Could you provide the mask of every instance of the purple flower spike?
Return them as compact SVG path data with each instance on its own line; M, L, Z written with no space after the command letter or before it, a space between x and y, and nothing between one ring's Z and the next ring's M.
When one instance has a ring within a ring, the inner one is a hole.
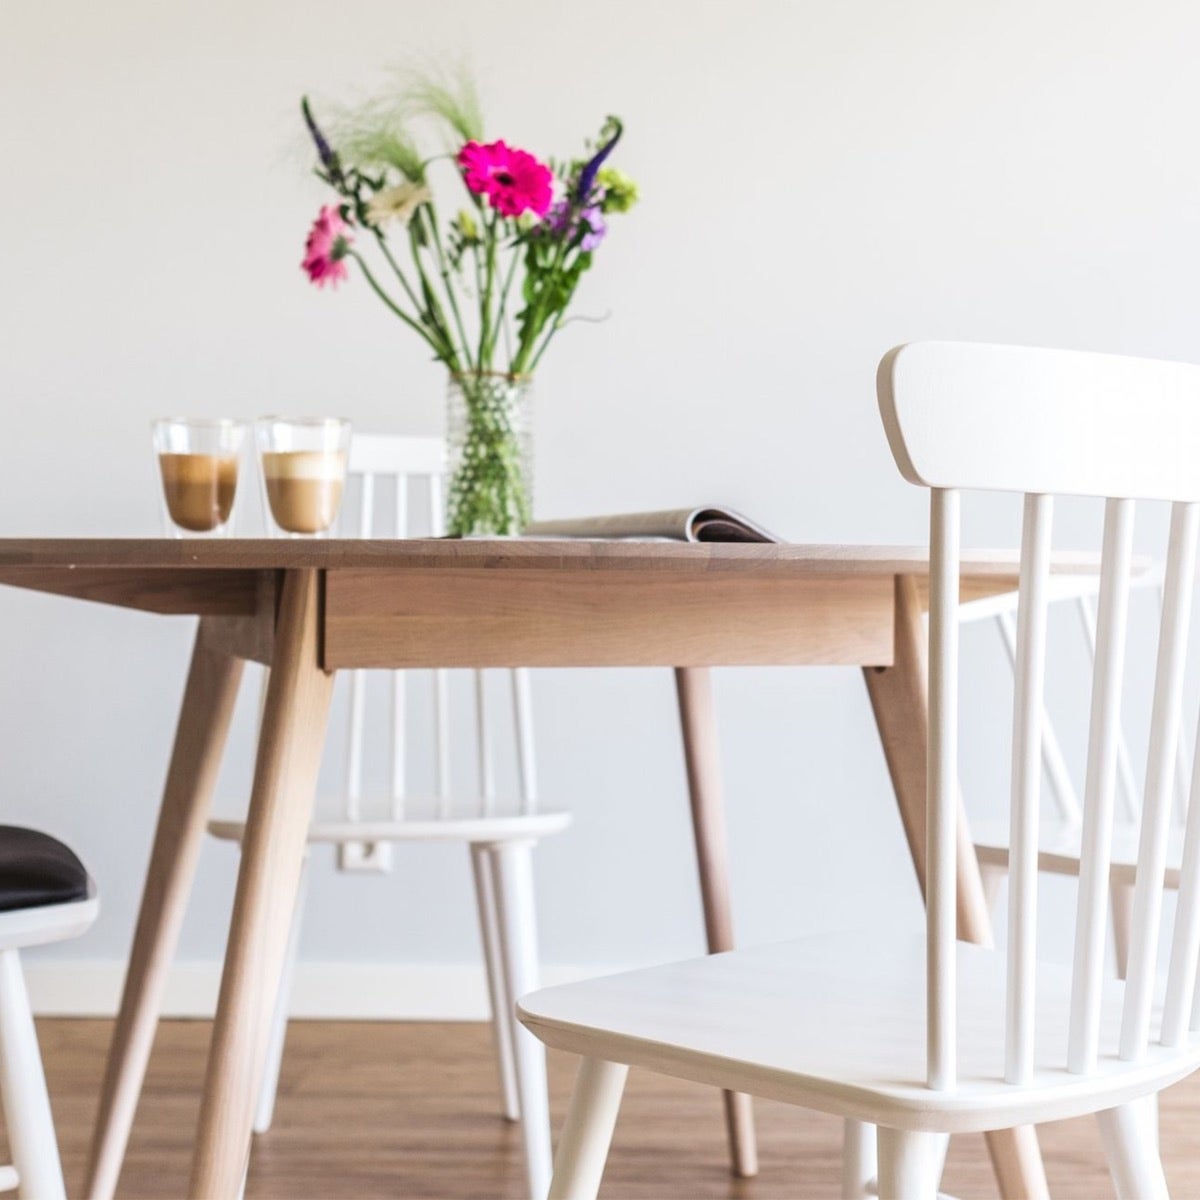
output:
M585 165L580 174L575 195L576 201L582 203L588 200L596 181L599 170L619 140L623 131L623 127L619 119L609 116L605 127L613 129L612 136L597 151Z
M319 128L312 114L307 97L303 97L301 106L304 120L317 150L321 162L335 184L340 180L342 174L338 158Z

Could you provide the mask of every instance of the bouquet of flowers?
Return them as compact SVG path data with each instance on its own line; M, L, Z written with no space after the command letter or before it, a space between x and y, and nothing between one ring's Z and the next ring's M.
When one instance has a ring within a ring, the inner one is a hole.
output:
M451 534L518 534L530 517L528 384L551 341L560 330L580 280L606 236L609 216L628 211L637 199L637 186L608 162L623 132L620 120L610 116L584 156L560 163L545 161L502 140L485 141L477 98L468 83L450 87L436 80L415 79L395 98L346 112L324 133L305 97L301 111L320 160L316 173L339 197L322 208L308 236L302 268L319 288L346 280L351 261L387 308L425 342L450 373L450 451L447 526ZM440 215L432 184L439 164L458 181L464 203L449 220ZM413 119L429 118L450 136L446 152L422 155L408 126Z

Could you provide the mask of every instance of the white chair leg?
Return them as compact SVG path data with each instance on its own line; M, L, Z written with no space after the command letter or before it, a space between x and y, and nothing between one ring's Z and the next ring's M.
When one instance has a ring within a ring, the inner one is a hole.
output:
M551 1149L545 1047L515 1019L515 1001L538 987L537 941L532 868L532 842L507 842L489 848L505 977L506 1003L503 1010L511 1031L529 1194L535 1200L547 1195L551 1172Z
M848 1119L844 1121L843 1146L842 1191L843 1200L863 1200L876 1194L877 1159L875 1127L869 1123Z
M932 1153L934 1161L932 1171L939 1196L941 1195L940 1186L950 1143L950 1135L938 1133L933 1135L936 1140Z
M520 1112L513 1055L515 1013L511 1013L504 982L504 971L490 859L485 846L473 843L469 848L486 968L495 1052L499 1071L504 1117L512 1122L519 1119Z
M1167 1200L1168 1192L1155 1137L1151 1135L1147 1125L1148 1108L1143 1099L1096 1114L1118 1200Z
M18 951L10 948L0 951L0 1092L12 1155L19 1178L19 1190L22 1200L65 1200L65 1190L52 1116L37 1039Z
M1144 1119L1147 1136L1152 1137L1154 1147L1161 1155L1159 1105L1159 1094L1155 1093L1144 1098L1141 1102L1145 1107Z
M923 1132L901 1131L878 1127L879 1193L880 1200L936 1200L943 1156L941 1135Z
M548 1200L594 1200L598 1192L614 1130L628 1069L625 1065L585 1058L581 1062L555 1159Z
M309 869L309 855L306 850L302 865L282 974L274 1008L262 1081L260 1085L253 1125L254 1133L266 1133L271 1127L277 1094L287 1030L290 1001L299 946Z

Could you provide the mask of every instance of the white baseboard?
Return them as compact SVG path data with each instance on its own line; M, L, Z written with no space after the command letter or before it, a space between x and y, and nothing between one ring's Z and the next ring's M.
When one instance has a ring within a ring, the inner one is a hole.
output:
M311 1019L476 1021L488 1019L487 986L482 967L475 964L376 964L302 961L297 965L291 1004L291 1016ZM24 964L33 1009L40 1016L111 1017L116 1013L124 977L124 963L107 960L32 960L27 957ZM162 1016L178 1018L211 1018L215 1009L221 966L219 962L181 962L172 969L166 989ZM543 984L552 985L617 971L620 967L543 966Z

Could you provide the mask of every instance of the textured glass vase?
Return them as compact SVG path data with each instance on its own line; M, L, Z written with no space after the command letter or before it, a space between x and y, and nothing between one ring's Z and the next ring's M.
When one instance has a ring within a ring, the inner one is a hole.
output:
M463 536L503 536L519 534L530 519L532 500L532 380L529 376L514 377L497 372L451 374L448 387L447 442L448 456L447 533Z

